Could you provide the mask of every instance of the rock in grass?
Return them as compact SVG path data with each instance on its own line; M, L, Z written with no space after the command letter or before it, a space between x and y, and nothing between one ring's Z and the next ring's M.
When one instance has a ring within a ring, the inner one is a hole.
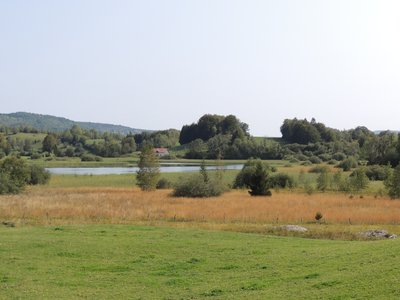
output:
M363 232L360 233L361 236L367 238L387 238L392 239L397 238L397 235L388 233L386 230L381 230L377 229L379 230L370 230Z
M282 230L290 231L295 232L304 232L308 231L308 229L304 227L297 225L285 225L278 227Z

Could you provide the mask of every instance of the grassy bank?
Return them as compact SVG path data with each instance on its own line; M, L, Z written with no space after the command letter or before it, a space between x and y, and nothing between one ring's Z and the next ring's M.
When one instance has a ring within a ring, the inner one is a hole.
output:
M400 296L398 281L400 270L394 263L399 258L400 240L364 242L329 241L282 237L270 237L261 235L210 231L125 225L87 225L83 226L0 228L0 297L6 299L24 298L41 299L56 299L86 298L107 299L113 298L148 299L347 299L383 298L394 299Z

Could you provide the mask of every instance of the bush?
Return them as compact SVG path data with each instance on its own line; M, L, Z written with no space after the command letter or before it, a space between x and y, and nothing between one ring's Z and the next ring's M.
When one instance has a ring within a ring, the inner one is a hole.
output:
M307 161L308 159L308 157L306 155L302 154L298 154L297 156L296 154L296 159L298 159L300 161Z
M248 185L250 189L249 194L252 196L271 196L271 193L269 189L271 186L271 182L268 177L269 177L267 168L261 163L258 163L255 170L250 179L249 185Z
M329 165L335 165L339 162L336 160L332 159L327 162Z
M308 160L305 161L300 164L303 166L308 166L312 165L312 162Z
M365 173L369 180L377 181L381 181L385 180L388 176L388 166L372 165L371 166L367 166L365 170Z
M317 181L317 189L320 191L325 192L328 188L330 184L330 177L327 169L326 169L321 172L320 172L318 177L317 178L316 183Z
M295 182L293 178L287 174L285 173L276 173L278 174L274 174L270 177L271 187L274 188L291 188L295 187Z
M237 189L238 188L248 188L251 180L251 178L255 171L257 163L258 164L263 164L263 166L266 170L271 172L275 172L276 168L268 166L258 159L249 159L244 165L242 169L237 175L233 184L233 188Z
M272 181L269 175L271 169L260 160L248 160L234 180L234 188L250 188L249 194L253 196L269 196L272 194L269 190L272 186Z
M349 182L351 190L356 191L360 191L364 189L368 186L369 180L365 172L365 168L357 168L357 169L353 171L349 177Z
M18 193L23 190L26 184L30 179L30 172L28 168L23 160L14 156L10 156L0 161L0 194L13 194Z
M389 174L387 178L384 182L385 186L388 191L389 196L393 199L400 198L400 163L394 170L390 170Z
M146 191L150 191L156 189L156 188L160 174L160 166L158 158L153 151L152 147L149 145L145 145L142 149L139 160L138 165L139 169L136 176L137 184L142 190Z
M206 182L202 174L194 174L187 177L179 182L175 187L173 192L173 196L180 197L206 197L219 196L226 191L226 187L220 180L216 179L210 179Z
M316 156L311 156L309 160L312 164L318 164L322 163L322 160Z
M314 217L317 222L319 222L323 217L322 213L321 212L317 212L315 215L315 217Z
M332 156L331 155L327 153L324 153L317 156L323 161L326 162L330 160L331 160Z
M34 153L29 157L33 160L40 159L41 157L42 156L38 153Z
M342 152L338 152L332 155L332 159L339 161L341 161L345 160L347 156L343 153Z
M172 182L165 178L160 178L158 182L157 181L156 189L168 189L173 187L173 186Z
M0 194L16 194L20 192L22 190L23 186L19 186L14 183L11 179L9 174L5 173L0 173Z
M311 173L320 173L327 172L329 171L328 167L324 166L315 166L311 168L310 168L308 172Z
M338 167L343 169L343 171L349 171L353 168L357 168L358 167L358 163L356 159L353 157L349 157L341 162L338 166Z
M29 181L26 183L33 185L43 184L47 184L50 179L50 173L42 167L34 165L30 166L30 174Z
M84 154L80 157L81 159L81 161L91 162L92 161L101 161L103 160L102 157L97 156L90 154Z

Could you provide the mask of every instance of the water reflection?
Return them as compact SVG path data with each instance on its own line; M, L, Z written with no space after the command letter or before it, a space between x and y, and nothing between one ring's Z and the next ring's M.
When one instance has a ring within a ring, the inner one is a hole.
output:
M64 175L100 175L123 174L137 173L138 167L96 167L92 168L46 168L51 174ZM160 170L161 173L191 172L195 172L200 170L200 165L180 165L170 163L172 164L165 164L161 165ZM207 166L206 169L209 170L215 170L219 168L226 170L239 170L243 168L243 164L232 164L234 165L216 166Z

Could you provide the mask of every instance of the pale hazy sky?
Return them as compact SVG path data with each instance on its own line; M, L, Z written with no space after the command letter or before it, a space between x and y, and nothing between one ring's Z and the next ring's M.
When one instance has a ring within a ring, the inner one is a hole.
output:
M204 113L234 114L249 125L252 135L280 136L279 128L285 118L315 118L329 126L341 129L364 125L371 129L400 129L400 1L304 0L242 0L123 1L115 0L15 1L0 0L0 113L24 111L61 116L80 121L104 122L149 129L177 128L197 120Z

